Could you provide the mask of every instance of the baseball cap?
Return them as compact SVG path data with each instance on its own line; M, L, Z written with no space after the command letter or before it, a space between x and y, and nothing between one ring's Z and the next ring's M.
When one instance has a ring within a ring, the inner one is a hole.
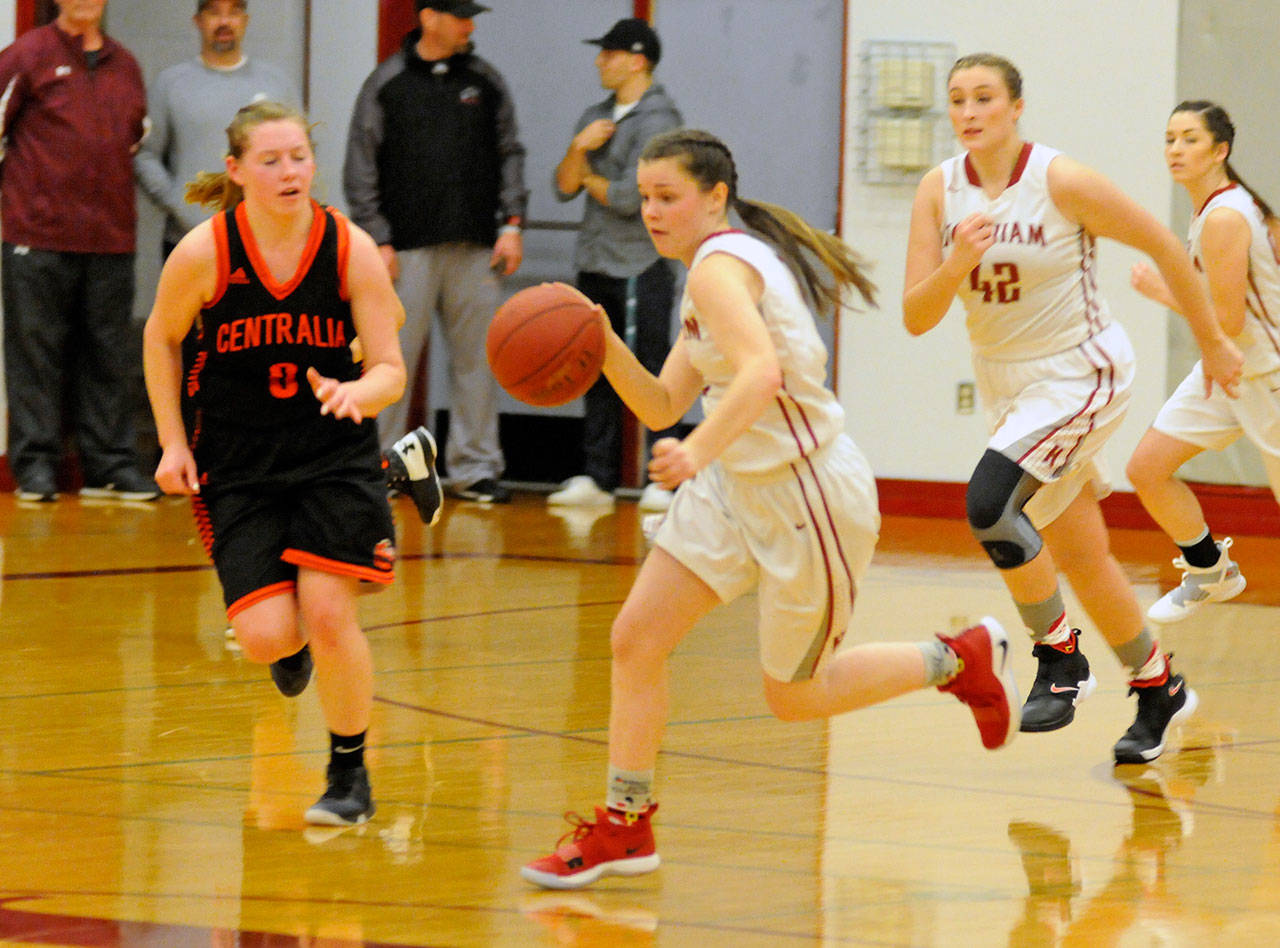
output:
M490 10L490 8L471 0L416 0L416 10L430 9L466 19Z
M661 46L658 36L645 20L638 18L627 18L618 21L605 35L597 39L587 39L585 43L599 46L604 50L621 50L642 54L655 64L660 60Z

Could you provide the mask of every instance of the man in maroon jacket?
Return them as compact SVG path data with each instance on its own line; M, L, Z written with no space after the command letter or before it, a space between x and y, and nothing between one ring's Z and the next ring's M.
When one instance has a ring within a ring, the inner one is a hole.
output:
M62 452L63 397L69 398L85 483L82 496L151 501L160 495L153 481L138 470L130 410L130 330L136 226L132 158L144 133L146 110L143 76L133 55L102 32L101 23L107 0L59 0L56 22L30 31L0 53L0 89L4 143L0 182L5 374L9 413L8 457L23 500L51 501L57 497L55 475Z

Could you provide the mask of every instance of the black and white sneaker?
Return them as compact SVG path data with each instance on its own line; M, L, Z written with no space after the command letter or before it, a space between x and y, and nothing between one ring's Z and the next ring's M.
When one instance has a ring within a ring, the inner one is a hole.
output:
M1165 681L1157 685L1146 685L1130 682L1130 694L1137 694L1138 706L1135 721L1113 748L1116 764L1140 764L1152 762L1163 752L1169 729L1188 720L1198 707L1198 697L1195 691L1187 685L1182 675L1170 673Z
M1076 707L1096 689L1096 677L1091 673L1088 661L1079 648L1079 630L1072 630L1069 651L1042 643L1034 645L1033 654L1039 663L1036 677L1022 710L1021 731L1026 732L1044 732L1063 728L1073 720Z
M371 799L371 792L367 769L362 766L354 768L339 768L330 763L327 769L328 786L323 796L305 812L305 821L314 825L341 826L352 826L367 822L377 809Z
M483 478L465 486L450 486L449 491L450 496L463 500L481 504L506 503L511 500L511 491L492 478Z
M278 690L286 697L295 697L304 691L311 677L313 669L313 662L308 646L304 645L302 649L293 655L280 659L270 664L270 674Z
M118 473L112 481L105 484L95 485L87 485L81 488L79 496L86 499L119 501L150 502L159 499L163 493L153 479L131 469L127 469Z
M49 503L57 500L58 494L55 477L50 473L42 471L36 471L31 473L24 478L20 478L16 493L16 500L35 503Z
M385 455L387 487L412 499L424 524L433 525L439 520L442 508L443 493L435 465L437 449L433 436L426 427L420 426L399 439Z

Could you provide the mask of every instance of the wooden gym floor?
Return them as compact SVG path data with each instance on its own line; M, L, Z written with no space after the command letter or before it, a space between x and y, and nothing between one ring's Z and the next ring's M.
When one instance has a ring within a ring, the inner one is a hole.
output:
M68 497L51 506L26 506L0 494L0 636L0 946L281 946L796 945L949 946L1278 944L1280 927L1280 540L1238 537L1235 550L1251 585L1237 601L1211 607L1162 636L1201 697L1201 712L1153 766L1113 768L1109 749L1133 717L1120 668L1087 623L1084 643L1101 684L1069 728L984 752L967 709L930 690L827 723L788 725L771 719L761 698L751 599L713 613L673 658L674 710L659 774L659 872L567 894L538 892L518 878L518 867L554 846L568 808L590 813L603 794L610 623L644 552L632 503L600 516L549 513L540 496L521 493L509 508L451 504L437 528L423 529L405 501L397 505L402 560L394 587L361 603L378 670L371 761L378 814L356 829L304 828L300 814L321 791L327 744L313 689L289 701L226 640L219 592L182 501L100 507ZM958 522L889 518L849 638L915 640L990 614L1020 629L998 576ZM1117 531L1114 542L1146 605L1176 580L1170 544L1154 533ZM1024 691L1034 672L1029 648L1019 650L1017 670Z

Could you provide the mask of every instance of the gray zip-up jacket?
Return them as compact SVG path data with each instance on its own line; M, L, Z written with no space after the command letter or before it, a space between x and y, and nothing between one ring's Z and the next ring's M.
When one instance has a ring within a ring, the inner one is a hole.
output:
M640 217L640 198L636 182L638 158L645 145L654 135L682 126L682 115L661 85L654 83L618 123L614 134L602 147L587 155L591 171L609 180L607 207L587 195L581 227L575 247L574 266L578 272L591 272L619 278L633 278L659 259ZM614 99L612 95L583 112L573 132L574 136L594 120L613 118ZM566 194L554 185L552 189L561 201L571 201L577 194Z

